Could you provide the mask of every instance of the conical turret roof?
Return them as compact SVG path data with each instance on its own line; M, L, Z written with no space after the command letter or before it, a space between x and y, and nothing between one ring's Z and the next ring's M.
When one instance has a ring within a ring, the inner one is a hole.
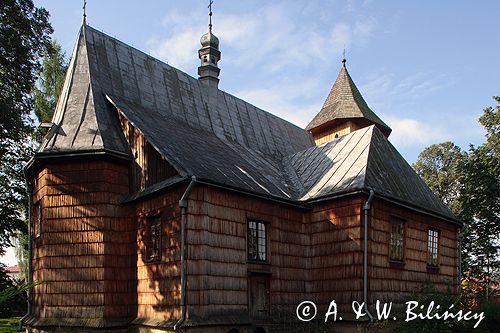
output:
M390 127L386 124L370 109L360 93L348 72L344 64L341 69L336 81L333 86L321 110L306 127L306 130L313 131L328 125L337 120L344 119L360 118L366 120L370 123L375 124L384 134L388 135L391 131Z

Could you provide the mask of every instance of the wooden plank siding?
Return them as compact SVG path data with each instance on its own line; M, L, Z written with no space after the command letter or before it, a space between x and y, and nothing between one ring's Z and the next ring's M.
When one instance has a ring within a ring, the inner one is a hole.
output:
M126 208L119 205L120 198L128 191L128 168L122 165L101 161L79 161L62 164L53 164L42 169L35 175L34 193L33 200L42 207L41 231L40 236L33 239L33 280L41 283L34 288L34 311L37 318L117 318L134 316L135 310L135 253L131 247L135 242L131 218Z
M348 134L362 127L352 121L342 121L336 125L317 132L313 133L313 137L317 146L318 145L328 142L337 138Z
M138 129L134 126L120 113L117 114L120 121L123 134L129 145L134 162L131 165L130 178L130 193L142 190L148 187L177 174L177 172L155 148L151 144Z

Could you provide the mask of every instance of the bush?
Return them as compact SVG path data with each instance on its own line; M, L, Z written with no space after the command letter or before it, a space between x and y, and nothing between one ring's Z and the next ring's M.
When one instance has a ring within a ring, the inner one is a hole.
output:
M462 309L466 312L470 310L476 313L484 312L484 318L480 323L478 327L474 328L477 320L473 319L468 321L453 319L446 320L440 319L416 319L408 322L402 321L398 321L393 331L395 333L427 333L431 332L444 333L495 333L500 331L500 304L492 302L484 302L478 307L470 307L470 302L469 295L458 295L454 294L449 290L446 292L440 292L431 285L423 285L420 290L413 294L410 300L416 301L420 304L425 305L424 312L428 306L433 300L435 305L440 305L440 310L433 309L431 315L438 313L441 314L448 309L452 305L454 306L450 312L455 313ZM404 314L400 318L407 318Z
M0 318L7 318L15 316L22 316L26 311L26 306L27 300L25 290L26 292L26 287L18 284L11 279L3 268L5 266L0 266Z

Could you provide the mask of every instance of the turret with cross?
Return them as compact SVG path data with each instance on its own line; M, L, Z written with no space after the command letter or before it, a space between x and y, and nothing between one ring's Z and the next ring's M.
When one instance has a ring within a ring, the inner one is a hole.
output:
M221 58L221 53L219 50L219 40L212 32L213 25L212 24L212 18L213 14L212 9L213 1L210 0L208 7L209 11L209 26L208 24L209 31L200 38L201 47L198 52L201 63L198 69L199 81L211 87L218 87L220 68L218 68L218 62Z

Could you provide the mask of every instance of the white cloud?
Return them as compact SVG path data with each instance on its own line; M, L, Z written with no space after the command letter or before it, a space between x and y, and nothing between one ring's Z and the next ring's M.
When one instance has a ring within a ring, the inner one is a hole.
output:
M399 147L408 147L417 146L422 147L433 143L445 141L449 136L446 130L443 128L434 124L427 123L413 119L392 117L390 116L386 118L388 125L392 128L392 132L390 136L390 141L395 145Z
M417 72L398 79L394 73L372 73L368 78L367 82L360 86L361 90L368 100L390 100L394 101L409 100L420 100L424 97L437 92L453 84L455 79L445 75L426 72Z
M344 47L349 48L352 43L364 43L377 27L373 18L359 18L350 23L339 20L334 24L330 22L326 29L317 22L309 22L307 29L302 28L304 23L297 19L296 15L286 3L268 5L258 9L257 13L246 13L232 14L218 13L214 25L214 31L221 40L221 46L224 62L236 65L251 63L255 66L260 65L273 72L281 70L291 65L309 67L319 61L326 63L330 61L332 54L339 57ZM207 19L203 12L186 14L171 10L162 21L168 36L153 36L148 42L151 54L175 66L182 67L195 64L197 60L196 51L199 46L199 38L206 30L206 26L198 24Z
M259 68L259 77L253 77L251 72L243 74L246 80L241 80L231 89L237 91L236 95L264 109L304 127L320 109L324 98L323 93L333 84L334 78L324 74L334 66L338 68L344 46L348 52L356 45L363 45L368 41L377 29L376 20L370 16L357 15L353 17L341 16L340 11L329 10L325 17L314 20L307 18L307 28L304 27L305 22L299 18L303 10L287 2L268 4L250 13L230 13L218 12L214 18L214 33L220 38L222 57L221 67L225 73L230 70L236 71L240 69L249 71L253 68ZM171 10L166 15L163 21L166 36L153 36L148 43L152 55L158 57L172 65L188 72L193 72L198 65L197 52L199 45L199 37L206 32L206 25L198 23L206 21L206 13L202 11L188 14ZM327 76L329 81L325 84L321 79ZM315 17L319 15L325 13L315 13ZM332 62L336 58L339 62Z
M319 87L319 81L313 79L309 79L299 83L284 80L277 84L267 87L255 89L247 89L238 91L235 95L253 104L258 107L270 112L291 122L302 128L306 126L311 119L309 119L311 114L313 115L320 111L322 103L304 102L302 96L308 96ZM288 92L285 95L284 91Z
M197 58L195 58L196 52L196 41L199 40L200 34L193 30L186 30L178 34L169 38L162 40L156 37L151 38L148 42L151 48L150 52L153 56L158 58L177 68L184 69L194 67L197 62Z

